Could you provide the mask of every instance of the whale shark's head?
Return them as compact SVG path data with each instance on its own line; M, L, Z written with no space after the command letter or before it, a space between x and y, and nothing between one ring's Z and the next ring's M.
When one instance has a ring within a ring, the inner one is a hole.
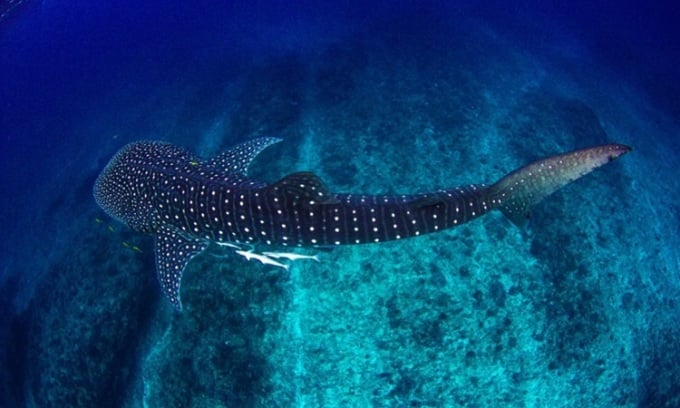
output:
M171 166L182 153L186 153L172 145L161 142L136 142L125 146L113 157L98 177L93 188L93 194L98 205L108 214L138 231L147 232L154 232L154 215L153 200L157 192L153 182L154 170L160 167Z
M247 170L253 159L265 148L282 140L277 138L263 137L244 142L208 160L202 160L180 147L163 142L149 141L136 142L125 146L111 159L96 180L93 190L95 201L107 214L125 223L136 230L154 234L156 261L159 280L165 294L177 309L181 310L179 291L182 273L189 261L206 248L211 240L241 248L228 242L231 237L238 241L237 230L231 227L236 221L245 233L254 226L251 210L260 210L243 201L251 191L265 188L267 184L247 178ZM289 178L272 186L276 194L280 188L282 194L301 194L299 183L310 184L313 180L298 177L292 185ZM237 202L236 189L242 210L238 219L228 217L232 209L228 204ZM260 227L264 234L272 233L274 226L270 223ZM264 256L259 257L275 266L284 265ZM285 195L277 196L273 200L283 199ZM207 217L208 210L212 216Z

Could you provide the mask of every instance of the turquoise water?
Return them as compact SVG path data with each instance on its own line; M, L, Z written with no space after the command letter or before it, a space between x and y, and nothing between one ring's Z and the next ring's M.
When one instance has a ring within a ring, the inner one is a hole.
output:
M0 245L0 342L0 406L298 407L680 406L680 308L678 142L680 81L671 39L674 10L626 4L616 6L549 7L522 3L519 7L399 3L325 6L265 2L239 7L208 2L124 4L26 1L0 16L0 118L3 239ZM153 237L135 232L106 216L92 198L92 183L111 156L124 144L141 139L165 139L208 158L240 142L259 136L279 136L285 141L264 151L254 162L249 174L268 183L294 171L314 170L332 191L380 194L414 193L473 183L490 183L531 160L577 148L615 142L633 145L633 152L564 188L535 207L529 227L518 230L499 211L449 231L395 242L299 252L318 255L322 262L298 261L287 271L243 259L228 249L213 246L190 263L182 281L183 312L177 313L161 294L154 270Z

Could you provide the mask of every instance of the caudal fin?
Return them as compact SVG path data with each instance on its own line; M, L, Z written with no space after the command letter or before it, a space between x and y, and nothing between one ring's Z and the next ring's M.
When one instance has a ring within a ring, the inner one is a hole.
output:
M490 201L498 208L514 223L520 226L525 224L529 217L532 206L565 185L589 173L599 167L630 151L630 147L619 144L609 144L574 151L546 158L517 169L489 187Z

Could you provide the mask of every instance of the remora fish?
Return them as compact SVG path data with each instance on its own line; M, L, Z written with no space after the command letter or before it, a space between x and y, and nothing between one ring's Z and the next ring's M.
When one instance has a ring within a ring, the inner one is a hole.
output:
M210 160L203 160L172 144L161 142L135 142L124 147L111 159L94 184L94 198L103 210L135 230L154 234L157 271L164 294L177 309L181 310L180 285L182 273L189 261L204 250L210 242L237 244L261 244L283 246L326 246L371 243L408 238L457 226L498 208L516 224L525 222L533 205L563 186L631 150L628 146L616 144L598 146L549 157L518 169L491 185L470 185L421 194L389 196L331 193L315 174L308 172L293 173L270 185L247 177L248 165L263 149L281 140L276 138L259 138L241 144Z

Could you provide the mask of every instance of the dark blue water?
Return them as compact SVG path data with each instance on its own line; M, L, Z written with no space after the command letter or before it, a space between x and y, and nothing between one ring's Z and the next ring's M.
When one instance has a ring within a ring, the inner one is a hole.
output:
M668 4L504 2L467 3L413 2L251 2L247 5L216 2L5 2L0 9L0 203L0 310L0 406L596 406L680 406L679 254L680 76L679 8ZM553 195L535 208L528 229L519 230L497 213L449 231L408 240L319 252L321 263L298 261L287 271L248 261L223 248L212 248L191 262L182 282L183 313L176 313L163 297L156 282L152 239L108 218L92 199L92 183L111 156L124 144L145 138L171 141L207 158L240 142L259 136L281 136L285 142L268 149L252 164L251 175L269 182L300 169L316 172L334 192L411 193L471 183L492 182L517 167L544 156L596 144L617 142L632 145L635 151Z

